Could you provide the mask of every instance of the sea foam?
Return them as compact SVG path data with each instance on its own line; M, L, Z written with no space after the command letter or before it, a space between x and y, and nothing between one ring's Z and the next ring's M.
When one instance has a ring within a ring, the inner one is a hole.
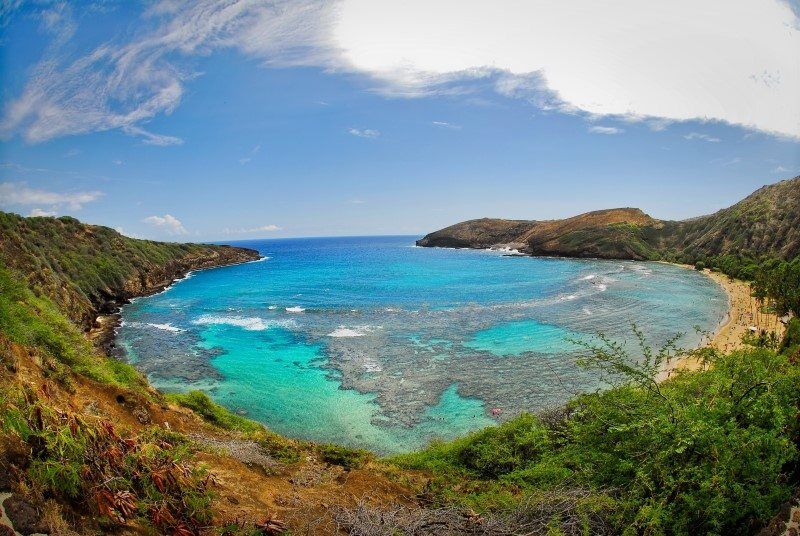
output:
M291 321L283 321L267 320L257 317L229 316L208 314L202 315L192 322L194 325L227 325L239 327L251 331L261 331L275 327L292 328L295 324Z

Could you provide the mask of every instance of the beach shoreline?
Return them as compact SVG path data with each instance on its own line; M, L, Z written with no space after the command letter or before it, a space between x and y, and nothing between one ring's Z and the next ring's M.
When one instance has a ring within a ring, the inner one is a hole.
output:
M757 332L764 331L769 332L774 330L779 338L783 335L784 327L776 314L761 312L759 308L758 300L751 295L750 284L744 281L733 279L723 274L704 268L703 273L710 278L725 291L728 299L728 312L715 331L700 344L698 348L710 347L720 352L728 352L744 348L743 336L755 327ZM678 358L666 365L661 379L667 379L675 370L697 370L702 367L702 363L696 356L686 355ZM683 264L669 263L688 269L695 270L692 266Z

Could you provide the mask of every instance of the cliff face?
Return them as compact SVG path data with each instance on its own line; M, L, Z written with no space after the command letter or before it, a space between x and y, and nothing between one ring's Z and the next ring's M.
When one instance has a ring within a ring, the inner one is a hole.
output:
M84 224L73 218L26 218L13 214L0 212L0 261L23 277L31 288L53 300L71 320L86 330L91 328L97 315L113 311L121 304L133 297L156 292L191 270L239 263L259 259L259 254L254 250L224 246L167 243L128 238L109 228Z
M463 222L429 234L417 242L418 246L480 248L510 246L530 255L648 260L680 258L690 260L725 254L743 254L756 257L768 255L787 259L800 255L800 177L761 188L737 204L710 215L679 222L656 220L638 209L624 208L596 211L561 220L537 221L492 219L488 218Z

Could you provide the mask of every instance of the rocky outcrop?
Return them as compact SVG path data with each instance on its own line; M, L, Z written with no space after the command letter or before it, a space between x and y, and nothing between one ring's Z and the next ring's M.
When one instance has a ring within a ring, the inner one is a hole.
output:
M623 208L595 211L565 219L541 221L529 220L480 219L463 222L429 234L417 241L417 245L425 247L498 248L513 242L521 253L537 256L554 256L646 260L664 259L689 261L725 254L760 256L768 255L788 259L800 255L800 176L761 188L737 204L713 214L683 221L667 221L655 219L636 208Z

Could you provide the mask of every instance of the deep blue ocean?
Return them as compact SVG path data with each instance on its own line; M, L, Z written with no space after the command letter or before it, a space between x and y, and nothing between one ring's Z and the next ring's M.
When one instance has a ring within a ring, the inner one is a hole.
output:
M263 261L196 272L159 294L125 305L118 340L130 360L160 389L171 391L202 389L227 408L263 423L283 435L323 442L337 442L391 454L423 446L434 438L450 438L528 410L535 411L560 404L576 393L601 388L595 374L575 366L580 350L573 340L587 340L599 332L621 341L632 340L631 322L640 326L655 347L679 332L685 347L697 345L701 338L694 327L713 332L727 312L727 296L709 277L694 271L660 263L532 258L487 251L414 248L415 237L348 237L271 240L236 243L262 252Z

